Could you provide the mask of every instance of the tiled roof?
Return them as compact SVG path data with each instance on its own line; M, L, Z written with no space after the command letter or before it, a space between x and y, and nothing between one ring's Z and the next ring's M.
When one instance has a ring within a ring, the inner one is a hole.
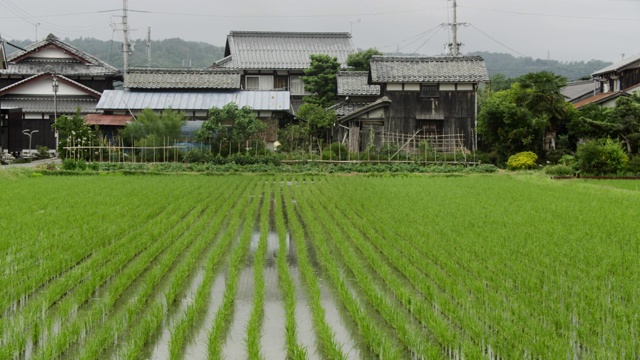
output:
M4 42L0 40L0 70L6 69L6 55L4 46Z
M176 110L208 110L214 107L221 107L230 103L236 103L239 107L248 106L255 110L276 111L288 111L290 107L290 91L241 91L219 92L173 92L113 90L105 90L96 108L100 110L141 110L147 108L154 110L161 110L169 108Z
M127 72L124 85L126 88L137 89L240 89L240 85L241 77L240 72L223 70L169 69L160 69L134 68Z
M407 82L452 83L464 82L472 83L489 81L489 77L484 60L480 56L464 57L409 57L373 56L371 60L371 73L372 83Z
M79 107L81 113L95 113L98 100L93 98L70 98L58 97L57 102L57 108L51 97L39 97L18 96L14 97L3 97L1 101L2 108L22 108L24 113L44 113L53 114L56 109L59 114L65 113L68 114L74 114Z
M369 85L368 82L369 73L365 71L344 71L337 74L337 90L339 96L373 96L380 95L380 85Z
M640 62L640 53L635 55L621 61L599 70L593 73L592 76L596 76L605 74L610 72L614 72L622 70L635 64L636 63Z
M333 105L328 109L335 111L336 115L339 117L345 116L371 104L371 102L356 102L346 101Z
M385 96L373 102L367 104L354 110L349 113L344 114L344 116L340 116L338 119L339 122L343 122L349 120L354 119L373 110L383 107L388 107L392 103L390 99Z
M326 54L337 58L341 65L346 68L346 61L349 54L356 52L349 33L315 33L293 32L245 32L233 31L228 35L225 53L225 58L215 63L214 66L237 69L300 69L308 69L310 62L309 56L313 54Z
M0 70L0 75L4 74L13 75L30 75L43 72L53 72L70 76L116 76L120 74L119 70L95 57L84 52L60 40L51 33L46 39L28 46L22 51L13 52L7 59L8 63L6 70ZM58 47L75 58L73 59L68 58L64 59L42 58L37 58L37 51L47 47Z
M587 105L592 104L600 104L617 98L623 95L628 96L629 94L622 92L609 92L607 93L601 93L583 100L578 102L574 104L575 108L579 109Z

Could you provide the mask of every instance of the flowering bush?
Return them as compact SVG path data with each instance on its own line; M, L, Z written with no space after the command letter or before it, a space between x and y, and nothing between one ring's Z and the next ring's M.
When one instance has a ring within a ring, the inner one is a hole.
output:
M507 163L507 168L510 170L519 170L532 169L536 167L537 163L538 157L535 153L528 151L524 152L521 152L511 156L510 157Z

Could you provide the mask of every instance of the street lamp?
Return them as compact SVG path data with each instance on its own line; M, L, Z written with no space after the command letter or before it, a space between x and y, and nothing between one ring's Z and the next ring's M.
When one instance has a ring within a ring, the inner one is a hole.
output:
M59 85L55 72L53 74L52 85L52 89L54 97L54 124L57 124L57 94L59 89ZM59 135L58 130L56 125L55 132L55 140L56 152L58 148L58 133Z
M39 130L35 130L25 129L21 132L25 135L29 137L29 157L33 156L32 155L31 153L32 139L32 134L35 133L39 132Z

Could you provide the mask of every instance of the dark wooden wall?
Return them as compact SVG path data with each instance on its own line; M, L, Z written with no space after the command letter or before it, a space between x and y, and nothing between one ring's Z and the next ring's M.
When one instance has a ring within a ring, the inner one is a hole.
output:
M419 127L419 120L442 121L442 128L446 134L464 134L465 140L465 146L469 149L473 149L475 125L475 91L441 91L439 97L421 97L418 91L385 91L385 95L391 100L388 122L385 125L385 130L396 133L413 134Z

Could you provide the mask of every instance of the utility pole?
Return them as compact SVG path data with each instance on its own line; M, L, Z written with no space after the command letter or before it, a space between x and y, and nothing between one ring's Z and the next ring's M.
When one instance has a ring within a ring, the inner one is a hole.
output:
M123 43L124 65L124 77L129 68L129 57L131 50L129 41L128 26L128 0L123 0L123 14L122 18L123 34Z
M148 59L147 63L147 67L151 68L151 29L152 28L148 27L147 40L147 45L146 43L147 51L147 55Z
M452 43L448 44L450 51L450 56L460 56L460 48L463 44L458 42L457 31L459 26L468 24L464 23L457 23L457 1L453 0L453 23L447 24L451 27L452 35Z

